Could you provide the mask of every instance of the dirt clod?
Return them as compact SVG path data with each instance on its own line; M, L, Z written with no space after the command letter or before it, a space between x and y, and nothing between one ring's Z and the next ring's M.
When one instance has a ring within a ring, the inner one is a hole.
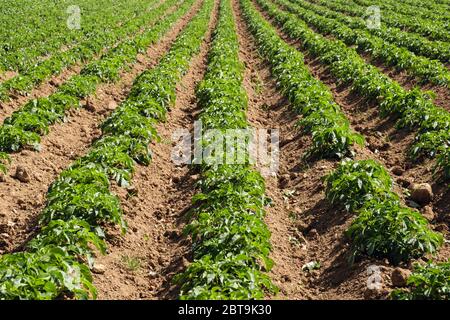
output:
M92 99L88 98L87 97L85 105L85 109L89 111L89 112L93 112L94 114L97 110L97 109L95 105L95 104Z
M396 268L392 271L391 278L391 279L393 286L398 287L405 287L407 283L408 277L410 276L411 272L410 270L400 268Z
M20 165L19 165L16 170L14 177L20 181L20 182L27 183L31 181L31 178L29 173L27 169L24 167Z
M422 211L422 215L430 222L434 220L435 216L435 214L432 207L430 206L425 206Z
M400 166L394 166L391 171L392 171L393 174L397 176L402 176L404 173L403 167L402 169Z
M421 183L417 184L414 184L410 187L411 191L411 199L421 205L425 205L431 202L433 197L433 192L431 186L427 183Z
M105 265L101 264L97 264L96 262L92 268L92 272L98 274L104 274L106 272L106 268Z

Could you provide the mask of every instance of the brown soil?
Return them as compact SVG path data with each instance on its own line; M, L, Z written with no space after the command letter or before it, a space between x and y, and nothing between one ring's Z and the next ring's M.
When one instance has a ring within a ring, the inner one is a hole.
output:
M0 83L8 80L18 75L19 74L15 71L3 71L5 72L0 71Z
M70 111L67 122L53 125L49 135L42 137L40 152L25 150L11 156L12 163L4 182L0 182L0 253L9 252L13 250L20 249L22 244L32 235L36 228L38 216L45 204L45 194L50 184L56 179L60 172L66 168L77 158L85 154L93 141L99 137L101 133L98 126L107 115L116 108L119 103L126 98L135 77L143 71L155 65L160 57L164 54L177 35L187 23L186 19L180 19L161 41L149 48L146 55L142 55L130 70L121 72L121 79L119 83L99 85L96 95L88 98L88 102L94 112L90 112L84 108ZM31 176L30 182L24 183L13 177L18 166L24 167ZM198 4L191 9L187 16L189 20L198 8Z
M158 125L157 130L162 140L152 144L153 161L148 167L138 166L133 182L138 195L128 198L125 190L115 189L120 198L126 214L126 220L130 227L129 232L123 236L116 234L111 240L108 255L97 258L97 263L105 265L106 273L94 275L94 282L99 292L99 299L175 299L179 290L172 282L172 277L186 268L190 259L190 241L181 235L185 221L184 216L191 206L191 200L196 190L195 183L198 176L188 165L175 165L171 159L172 146L171 137L175 130L181 128L192 131L194 117L197 112L196 105L195 88L204 75L211 34L217 19L218 1L216 4L209 27L199 54L193 58L189 71L177 86L177 100L168 115L167 121ZM139 267L130 268L130 260L139 261ZM187 23L188 19L184 19L183 23Z

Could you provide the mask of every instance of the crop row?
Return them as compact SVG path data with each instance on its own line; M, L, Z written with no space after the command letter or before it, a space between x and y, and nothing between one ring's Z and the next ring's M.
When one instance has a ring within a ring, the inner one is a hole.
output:
M450 62L450 43L441 41L431 41L417 34L405 32L398 28L394 27L388 27L383 24L378 28L367 29L367 22L359 16L353 17L348 16L342 13L346 8L346 4L335 2L331 2L323 0L316 0L312 3L302 0L296 0L295 3L315 12L320 15L338 20L354 30L365 30L378 37L383 39L388 42L407 49L417 54L433 59L437 59L445 63Z
M336 170L325 177L326 187L326 197L334 206L343 207L358 214L345 233L351 240L351 261L358 257L366 255L381 259L386 258L395 264L420 257L427 253L435 253L442 244L444 240L442 235L429 229L427 221L418 211L403 206L398 196L392 192L392 181L387 171L379 164L372 160L355 161L347 160L342 162ZM429 263L425 266L416 265L416 271L408 280L407 284L411 287L410 290L394 290L391 298L408 300L415 299L448 299L448 279L450 270L448 263L438 264Z
M32 3L28 1L14 1L10 3L2 3L2 16L0 20L0 25L5 26L0 32L0 43L0 69L11 70L22 72L34 67L36 63L68 48L75 47L77 42L85 41L91 38L98 38L108 34L110 29L115 29L125 22L133 15L140 16L146 9L146 1L136 0L114 2L110 0L102 0L98 1L86 0L78 1L75 8L73 3L69 1L60 1L56 4L52 1L45 0ZM68 28L79 18L80 29ZM70 10L71 6L79 11L79 17L77 12Z
M184 231L192 236L194 260L183 273L176 276L175 281L181 285L181 299L263 299L267 290L276 290L266 274L261 271L270 270L272 263L269 257L270 247L270 233L264 222L266 200L264 180L258 172L253 169L249 163L248 153L242 164L229 164L223 149L211 153L203 159L199 184L202 192L193 197L194 208L192 214L193 220ZM217 131L213 136L205 136L201 142L203 150L214 149L218 135L226 135L227 130L234 129L243 130L247 128L246 116L247 96L242 84L244 68L238 57L239 48L235 25L229 0L221 0L219 17L208 58L208 69L197 90L198 104L202 109L200 117L204 129ZM230 148L241 148L233 144Z
M449 8L448 7L436 6L436 4L433 8L433 3L429 1L425 2L414 3L412 7L411 4L404 1L400 2L393 0L379 0L375 1L371 1L371 4L360 2L359 3L367 6L374 5L378 5L382 11L394 12L414 18L415 15L423 19L432 20L442 20L443 24L447 22L446 26L448 27L448 23L450 20L450 14L446 12ZM418 11L418 6L421 8Z
M393 66L399 70L405 70L410 74L417 77L423 82L430 82L434 84L450 87L450 71L442 64L438 61L434 61L424 57L418 56L407 50L386 42L382 39L372 35L367 30L355 30L349 27L345 24L332 19L327 18L306 9L287 0L275 0L274 2L301 18L320 32L326 34L330 34L343 41L348 45L355 45L358 51L363 53L367 52L374 58L382 61L389 66Z
M432 40L450 41L450 36L448 32L445 28L445 24L434 21L427 20L414 17L414 20L410 17L405 17L395 13L391 13L383 11L381 15L381 22L393 27L397 27L409 32L414 32L422 35ZM362 6L351 1L337 0L332 2L328 2L328 6L333 9L354 16L364 17L368 6ZM311 0L311 2L321 1L323 0Z
M109 188L110 179L116 180L120 186L127 186L131 181L135 163L148 164L152 158L148 145L157 138L155 123L162 120L169 106L174 102L176 84L189 67L190 59L198 51L207 28L213 0L206 0L199 12L177 38L170 50L155 68L144 72L136 78L129 96L109 118L101 125L102 137L93 146L89 153L76 161L69 169L65 170L49 189L47 197L47 204L41 215L40 223L42 227L36 238L29 242L26 251L3 255L0 259L0 299L52 299L66 295L72 295L76 298L95 298L97 290L93 287L89 266L92 262L92 244L103 253L105 250L102 227L106 223L117 223L125 232L126 224L122 218L122 212L119 199ZM186 1L188 8L193 2Z
M101 59L92 62L84 67L79 75L75 75L58 88L56 92L48 97L36 99L29 102L6 119L0 129L0 152L13 152L30 145L36 149L39 149L40 136L48 133L50 124L63 120L67 110L81 105L81 99L95 92L97 86L102 82L118 80L119 72L129 64L135 61L138 53L146 50L149 45L157 42L159 38L163 36L178 19L188 11L190 0L182 4L178 9L163 19L158 21L154 26L136 37L122 43L104 55ZM179 0L169 0L164 4L149 14L155 19L164 14L168 7L175 4Z
M408 289L399 289L392 292L392 298L400 300L450 300L450 261L447 262L437 263L429 262L424 265L416 265L412 274L407 281Z
M379 3L379 1L375 2L366 0L351 0L359 6L367 7L373 5L381 4L382 12L387 12L391 21L397 17L401 18L400 25L404 25L407 29L411 28L403 22L409 23L408 19L413 21L412 28L414 31L415 25L423 23L437 22L436 27L440 27L442 31L449 30L449 25L450 17L447 6L442 6L436 3L432 4L429 1L428 5L422 6L419 11L416 4L414 9L410 5L399 2L388 1L384 4ZM422 28L419 28L418 32L422 32ZM428 31L432 32L433 30Z
M326 196L333 205L344 207L349 211L357 213L357 217L346 232L352 241L352 259L361 255L373 256L377 258L387 258L394 263L397 263L419 257L425 253L434 253L443 242L443 238L440 234L432 232L428 227L427 221L418 211L402 206L399 197L391 191L392 187L392 181L387 171L379 164L372 160L363 160L359 161L343 161L336 170L326 177Z
M280 10L267 0L257 0L258 4L281 26L284 32L292 38L301 40L304 48L319 58L321 62L327 65L330 71L341 83L352 83L352 89L368 99L373 99L379 102L380 116L386 116L391 115L399 118L396 126L417 130L415 140L410 149L410 156L415 159L425 156L432 157L437 156L436 172L441 171L444 178L449 178L450 166L449 150L450 140L450 114L445 110L434 105L428 95L417 89L409 91L405 90L397 83L382 73L375 67L366 63L353 48L349 48L341 40L330 40L312 31L305 22L294 15Z
M94 34L87 39L66 51L55 53L47 59L34 65L23 71L18 75L0 84L0 100L7 100L12 93L24 94L51 76L60 72L64 69L80 61L87 62L91 60L96 55L101 53L104 49L113 45L117 42L123 42L125 38L136 33L139 29L148 24L153 24L159 17L145 11L123 24L119 27L111 28L102 33ZM157 4L155 0L151 4ZM167 4L161 5L167 8Z
M414 0L403 0L402 2L405 6L409 6L417 9L418 7L420 10L424 10L426 11L427 9L431 11L444 12L444 13L450 9L450 1L448 0L424 0L420 1ZM449 16L448 12L447 14L442 15L445 17ZM395 0L390 0L387 2L395 2Z
M351 147L354 143L363 144L363 137L351 130L348 120L334 101L331 93L327 87L313 76L305 65L303 55L298 51L284 42L277 34L273 27L253 10L248 1L242 1L244 12L251 30L259 45L259 50L263 57L270 62L272 71L282 92L289 100L294 111L303 116L298 125L303 131L312 135L313 143L307 155L316 156L332 156L341 158L351 154Z

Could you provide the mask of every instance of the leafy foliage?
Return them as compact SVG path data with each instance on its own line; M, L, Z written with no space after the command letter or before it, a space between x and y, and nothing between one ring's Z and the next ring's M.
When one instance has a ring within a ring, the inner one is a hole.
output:
M432 231L428 227L427 220L417 211L401 206L395 195L391 197L383 201L376 199L369 200L358 213L358 215L346 233L352 240L352 246L353 256L364 254L371 256L383 258L387 258L394 263L397 263L419 257L425 253L435 253L437 249L443 244L443 236Z
M185 234L191 235L193 242L194 262L182 273L177 275L174 280L181 285L180 299L263 299L267 291L276 293L277 289L263 272L271 269L273 263L269 256L271 247L269 242L270 234L263 220L265 213L264 208L267 203L264 182L260 174L252 169L246 156L243 164L227 164L224 153L216 156L204 158L201 167L202 177L199 183L202 192L193 197L195 208L191 214L192 221L185 229ZM218 24L215 31L208 59L208 67L204 79L198 87L197 94L202 111L200 117L206 130L215 129L224 134L227 129L245 129L247 125L245 114L247 98L242 86L243 68L238 56L239 47L230 2L226 0L221 2ZM202 142L203 147L209 147L215 141L205 136Z
M101 252L106 251L101 226L105 223L110 222L118 224L124 233L127 225L123 219L119 198L110 191L110 178L115 179L121 187L129 185L134 171L135 160L145 164L150 163L151 155L147 145L156 137L154 125L158 119L146 118L150 113L143 106L149 93L142 89L143 83L137 79L127 100L102 126L103 135L86 155L78 160L69 168L61 173L60 177L50 186L47 196L47 204L41 215L41 229L36 238L27 245L27 251L6 255L0 258L0 299L54 299L66 294L72 294L77 298L85 299L96 297L89 269L84 263L92 267L93 259L92 250L94 246ZM168 57L165 62L173 73L176 69L178 76L170 79L171 91L175 92L176 83L172 79L179 79L189 66L190 58L199 50L202 39L207 27L207 21L213 2L209 0L202 8L200 13L189 23L182 36L177 39L169 54L181 56L172 62ZM189 0L184 2L171 14L152 29L143 34L139 44L146 47L165 33L175 21L186 13L194 1ZM39 119L49 119L50 104L43 100L29 107L29 111L39 115ZM70 95L69 91L63 94L58 93L50 97L51 101L66 106L79 99ZM84 92L82 87L73 86L73 94ZM164 70L164 64L160 64L154 73ZM179 64L175 70L175 65L183 58L183 69ZM165 2L172 5L175 0ZM58 113L64 109L58 107ZM132 104L135 109L130 110Z
M392 187L392 181L387 171L378 163L372 160L364 160L360 161L345 161L341 163L337 169L325 177L327 199L333 204L344 207L349 211L353 211L359 209L369 200L380 197L378 196L384 193Z
M379 258L387 258L395 264L419 257L426 253L434 253L443 243L443 238L441 234L431 231L428 227L427 221L419 212L402 206L399 197L391 191L392 182L388 173L381 165L372 160L363 160L359 161L343 161L337 169L326 177L326 195L332 204L345 206L347 210L355 211L357 215L346 233L352 241L352 252L351 261L361 255L365 254Z
M9 164L10 160L10 158L8 154L3 152L0 152L0 174L2 171L5 175L7 172L7 165Z
M419 130L416 139L417 143L412 148L411 155L416 156L424 155L431 156L437 156L442 150L442 143L446 143L450 126L450 113L432 103L432 97L429 92L423 92L416 88L408 91L384 74L374 66L367 64L354 48L349 47L341 40L328 39L309 28L306 22L300 19L296 15L281 10L275 5L266 0L256 0L262 9L276 22L289 37L300 40L305 50L314 56L318 57L321 62L327 65L333 76L343 83L352 84L352 89L367 98L376 100L379 104L382 116L392 115L399 119L398 126ZM429 68L415 59L411 59L411 55L405 54L404 50L399 52L389 53L395 51L393 47L383 48L379 50L381 55L390 55L385 57L393 62L397 61L401 67L406 67L405 63L409 64L412 69L419 68L414 72L426 76L422 73L431 72L433 63L429 63ZM316 15L307 22L314 24L324 24L323 28L333 33L336 28L325 23L320 15ZM297 14L304 11L299 7L293 5L284 0L275 0ZM358 45L363 45L367 38L359 39ZM255 29L264 30L264 22ZM349 35L350 42L355 42L354 36ZM370 45L371 51L375 49L375 43ZM241 1L246 6L247 0ZM439 71L447 74L448 70ZM266 28L270 28L270 25L266 24ZM275 37L274 30L271 37ZM443 77L448 79L448 74ZM436 81L441 84L441 79Z
M99 227L95 232L91 232L91 225L84 220L75 219L71 219L66 221L62 220L53 220L41 230L37 237L32 240L27 244L27 248L31 251L37 251L43 247L53 245L65 249L69 255L81 258L86 258L91 266L93 262L92 251L89 245L94 245L101 253L105 253L106 249L106 245L99 235L103 236L103 233Z
M405 70L412 75L417 77L424 82L430 82L437 85L450 86L450 73L442 63L416 54L400 46L390 43L384 39L380 38L370 29L357 24L356 26L353 19L348 26L348 20L342 19L333 12L320 8L304 1L299 1L295 3L288 0L275 0L275 3L279 4L284 8L317 29L324 34L330 34L343 41L348 45L355 45L357 50L362 53L369 53L373 58L382 61L387 65L395 67L400 70ZM327 15L332 15L334 19L330 19ZM433 53L435 50L435 46L433 46ZM318 11L317 15L314 11Z
M408 279L407 283L410 288L409 290L396 290L392 292L391 297L396 300L450 300L450 262L437 263L429 262L423 266L417 264L413 273Z
M292 109L304 117L297 124L304 131L312 134L313 140L312 147L308 152L307 156L328 157L342 158L351 154L351 148L355 143L363 145L364 141L362 136L351 131L348 121L338 106L334 101L331 93L327 87L313 76L305 65L303 55L298 51L284 42L269 23L264 20L246 1L242 1L243 11L249 26L259 45L258 50L270 62L273 74L277 80L278 85L285 96L289 99Z
M92 283L92 277L89 269L83 264L78 262L62 248L50 244L32 252L22 252L11 254L7 254L0 257L0 299L21 299L44 300L54 299L68 293L73 294L75 298L81 299L96 298L96 290Z

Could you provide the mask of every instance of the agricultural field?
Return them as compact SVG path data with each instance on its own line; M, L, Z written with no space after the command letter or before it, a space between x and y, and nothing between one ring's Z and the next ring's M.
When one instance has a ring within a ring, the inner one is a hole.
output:
M171 0L3 0L0 9L0 300L423 300L450 300L450 0Z

